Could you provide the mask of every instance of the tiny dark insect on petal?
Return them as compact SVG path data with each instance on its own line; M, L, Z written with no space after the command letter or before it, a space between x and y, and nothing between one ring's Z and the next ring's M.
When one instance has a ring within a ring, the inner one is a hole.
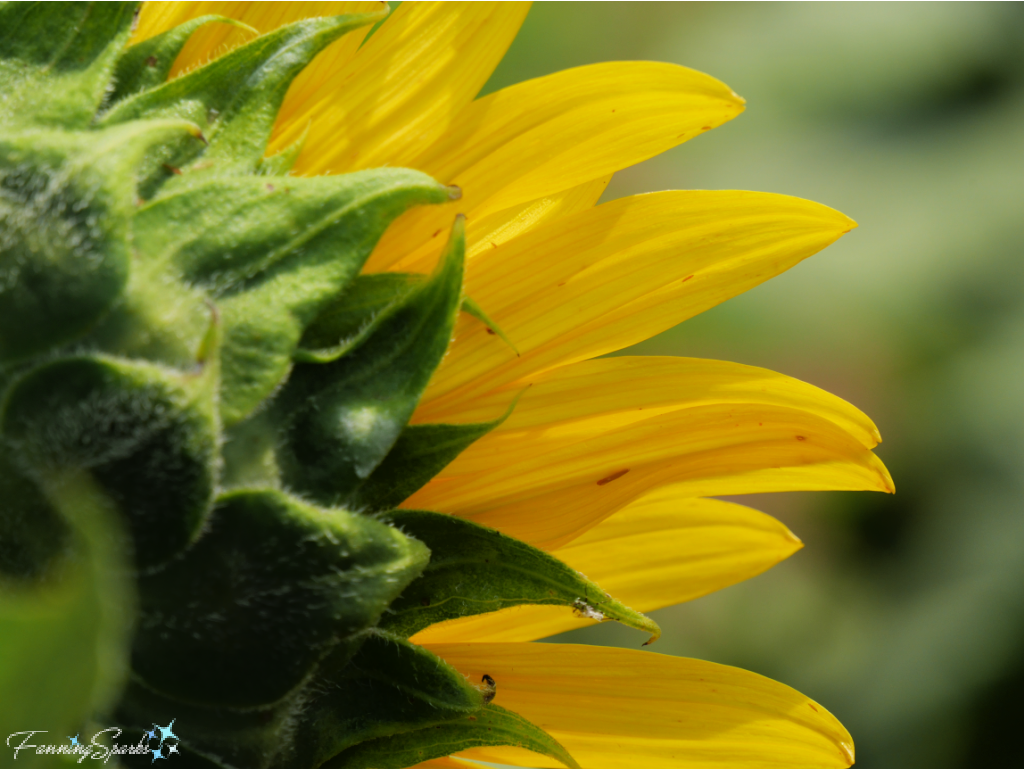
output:
M168 164L162 164L163 168L169 172L175 175L181 175L182 173L180 169L172 166Z
M484 685L483 698L485 704L489 704L494 698L496 694L496 684L491 675L484 673L481 680Z
M155 67L158 63L157 57L152 55L145 60L146 65L150 67Z

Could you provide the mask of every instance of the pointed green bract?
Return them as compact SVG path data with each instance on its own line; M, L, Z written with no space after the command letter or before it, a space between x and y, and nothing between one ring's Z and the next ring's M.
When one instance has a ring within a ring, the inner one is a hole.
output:
M68 128L85 128L89 126L109 85L117 58L131 31L131 25L138 3L106 2L62 2L56 3L0 2L0 95L0 128L15 125L44 125Z
M41 365L14 381L0 407L0 434L25 473L43 487L72 470L87 473L122 512L132 536L137 566L142 570L167 562L194 541L206 520L214 491L217 429L212 390L197 377L182 377L151 365L97 357L69 357Z
M298 366L273 407L284 438L278 457L283 479L288 485L329 505L341 502L365 481L393 447L448 346L461 300L464 244L463 226L460 219L455 225L445 254L435 274L394 306L359 346L337 361L321 365L309 364Z
M243 28L256 35L256 30L235 20L219 15L205 15L191 20L128 48L118 57L113 80L114 88L107 98L108 103L115 103L131 95L164 84L179 54L193 33L201 27L211 23L223 23Z
M378 632L370 634L357 654L335 674L321 677L318 681L320 693L308 702L298 719L294 766L317 766L352 746L364 741L463 719L481 710L485 702L483 693L449 665L428 651L398 637Z
M302 683L315 665L335 644L354 640L360 632L374 626L383 611L426 564L430 553L422 544L377 521L338 510L322 510L273 490L233 491L219 498L206 533L183 557L139 581L141 614L132 657L134 670L150 687L185 701L251 707L275 703Z
M295 354L296 361L315 363L330 363L342 357L363 342L388 315L388 311L400 304L422 283L423 276L405 273L378 273L358 276L345 291L333 297L305 330Z
M498 426L511 415L517 398L502 417L488 422L464 424L433 424L407 425L384 460L346 501L354 509L376 512L388 510L395 507L425 485L470 445Z
M381 623L382 628L402 636L410 636L430 625L441 621L490 612L516 605L557 605L569 607L590 618L612 619L651 634L650 642L660 637L660 628L652 620L612 599L597 585L549 554L494 530L447 515L422 511L396 510L386 515L387 519L408 534L424 542L432 550L431 560L422 577L411 585L391 607Z
M323 764L324 769L401 769L428 760L476 747L507 746L523 748L544 756L549 756L570 769L580 769L564 747L545 732L518 714L492 704L475 715L456 721L437 725L421 730L365 741Z
M279 152L271 156L263 158L260 163L258 169L258 174L269 176L283 176L289 174L302 152L309 132L309 125L299 138Z
M146 260L163 265L188 285L201 287L219 306L225 330L220 414L228 426L240 421L260 405L287 376L302 333L324 307L353 280L390 222L413 205L447 202L449 190L423 174L398 168L321 178L249 177L210 180L165 196L140 210L136 219L135 242Z
M101 124L109 125L153 117L187 119L200 127L209 143L202 148L190 143L168 145L148 158L142 190L143 197L148 198L162 185L173 178L175 169L199 171L205 176L254 173L261 163L279 107L292 80L322 49L347 32L382 19L382 12L297 21L264 35L196 70L153 89L143 91L114 104L101 118Z
M134 169L147 147L175 136L191 136L195 129L183 121L140 121L109 130L84 133L45 128L0 132L0 309L0 363L20 360L84 336L120 296L129 274L131 221L135 207Z
M346 292L335 297L306 330L296 353L296 361L326 363L337 359L356 346L384 316L388 308L399 303L423 281L425 276L413 273L377 273L359 276ZM510 340L470 297L464 295L460 310L479 320L515 350Z

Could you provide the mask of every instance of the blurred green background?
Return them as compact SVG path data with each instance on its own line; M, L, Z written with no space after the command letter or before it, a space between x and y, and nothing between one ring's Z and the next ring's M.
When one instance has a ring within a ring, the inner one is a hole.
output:
M654 614L666 631L656 651L704 658L749 668L792 685L828 706L855 735L859 768L939 769L1020 765L1017 731L1024 718L1024 268L1020 231L1024 220L1024 7L1018 3L710 4L694 3L543 3L536 6L487 90L575 65L618 59L655 59L683 64L719 77L747 99L748 110L731 123L615 177L606 198L668 188L750 189L786 193L829 204L858 220L860 228L790 272L637 347L631 352L720 358L768 367L822 386L863 408L878 424L886 441L877 450L894 475L898 494L839 493L762 495L740 500L778 516L806 542L806 549L762 576L699 600ZM557 640L637 646L632 631L603 626L567 634Z

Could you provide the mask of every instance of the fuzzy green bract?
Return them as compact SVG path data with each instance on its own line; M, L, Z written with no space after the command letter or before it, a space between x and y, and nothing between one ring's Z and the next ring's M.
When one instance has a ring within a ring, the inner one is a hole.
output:
M448 202L459 193L415 170L389 168L321 178L289 176L302 144L266 159L270 131L290 82L320 51L347 32L380 20L382 13L304 20L270 32L177 79L167 81L174 60L197 27L231 20L206 16L127 48L136 5L129 3L4 3L0 5L0 496L0 733L42 729L60 735L109 727L122 729L120 743L143 741L154 724L173 721L180 760L190 767L232 769L394 768L482 745L515 745L576 766L557 741L499 703L502 682L472 682L409 638L433 623L524 604L557 604L656 633L658 628L553 557L494 531L436 513L395 509L508 413L481 424L409 425L410 418L450 341L458 312L467 312L506 338L462 291L465 223L455 219L447 248L432 275L360 275L362 268L389 224L410 207ZM152 762L148 754L119 758L128 766ZM26 766L49 760L22 753Z

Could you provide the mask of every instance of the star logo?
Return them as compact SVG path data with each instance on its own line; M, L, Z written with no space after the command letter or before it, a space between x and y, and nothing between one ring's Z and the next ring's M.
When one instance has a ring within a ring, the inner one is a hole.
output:
M79 734L77 734L73 737L68 737L69 741L70 739L71 746L77 746L81 744L79 741Z
M179 740L178 736L173 733L172 728L176 719L172 719L172 720L167 727L162 727L158 725L155 725L160 733L160 746L162 746L165 740L172 738L176 740Z
M155 731L151 729L145 733L147 740L155 739L157 735Z
M169 747L169 755L171 754L178 753L177 746L176 744L171 744Z
M166 758L162 753L162 747L154 750L150 750L153 756L151 760L151 763L158 759L162 759Z

